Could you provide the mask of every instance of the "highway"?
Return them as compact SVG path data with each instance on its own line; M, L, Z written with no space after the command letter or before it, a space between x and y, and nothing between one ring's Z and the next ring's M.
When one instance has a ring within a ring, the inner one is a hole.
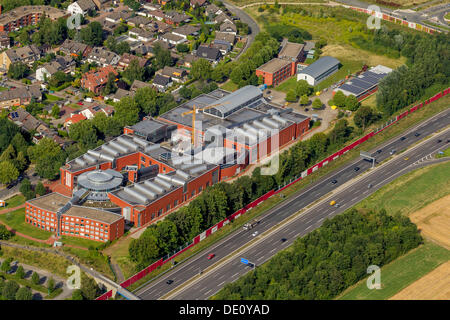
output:
M346 210L398 176L427 163L427 160L415 166L414 163L443 147L450 135L448 130L438 142L438 138L431 138L413 150L397 155L390 161L376 167L374 171L361 175L372 167L372 163L359 158L332 172L293 195L261 216L261 222L252 231L237 230L209 248L201 252L162 276L150 282L134 294L145 300L152 300L164 298L175 299L206 299L214 294L227 283L234 281L252 268L239 262L242 256L258 265L268 260L279 251L290 245L297 237L302 236L320 226L324 220ZM450 125L450 108L406 131L403 135L394 138L369 152L376 158L378 163L390 157L390 151L394 149L399 152L416 143L432 133ZM293 215L297 212L329 194L332 190L334 194L330 197L339 204L339 208L329 205L330 199L323 199L272 234L262 237L261 234ZM196 278L186 286L174 293L169 293L187 281ZM200 271L206 269L220 261L219 265L199 276ZM250 245L234 257L228 258L237 250L242 249L245 245ZM208 260L207 255L214 252L215 258ZM165 282L169 279L174 281L170 285ZM251 236L257 230L258 236ZM330 182L337 179L335 185ZM354 167L360 167L356 172ZM367 188L370 183L373 188ZM282 237L287 240L282 242Z

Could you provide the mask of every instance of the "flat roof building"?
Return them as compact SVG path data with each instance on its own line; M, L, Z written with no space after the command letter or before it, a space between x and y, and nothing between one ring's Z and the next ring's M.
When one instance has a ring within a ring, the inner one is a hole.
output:
M258 77L262 77L265 84L269 86L271 85L275 86L295 74L296 67L296 63L286 59L275 58L257 68L255 72Z

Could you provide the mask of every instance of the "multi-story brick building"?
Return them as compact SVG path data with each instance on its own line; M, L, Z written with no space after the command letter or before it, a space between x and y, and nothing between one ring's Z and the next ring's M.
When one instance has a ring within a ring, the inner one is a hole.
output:
M40 5L37 6L25 6L19 7L4 13L1 12L1 5L0 8L0 31L5 31L9 32L14 31L26 26L31 25L37 25L43 15L44 15L52 20L56 20L59 18L66 16L65 12L59 9L50 6Z
M121 215L106 211L94 208L83 207L71 204L71 198L65 196L58 193L53 193L26 201L25 216L25 221L35 227L62 235L78 237L98 241L112 241L123 235L124 229L124 220Z
M296 63L291 61L277 58L275 58L256 69L256 75L263 78L265 84L269 86L270 85L276 86L277 85L288 78L294 75L296 70Z

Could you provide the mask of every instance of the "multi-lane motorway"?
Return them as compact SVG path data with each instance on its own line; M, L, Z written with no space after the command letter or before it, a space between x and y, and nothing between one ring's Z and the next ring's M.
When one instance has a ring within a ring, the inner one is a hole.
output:
M305 235L321 225L323 221L347 209L397 177L419 166L414 163L444 147L450 137L450 129L435 137L428 139L406 152L398 153L429 135L450 125L450 108L439 114L415 126L403 134L381 145L370 152L376 158L378 163L390 157L394 158L367 172L373 165L364 159L358 159L327 175L265 213L257 227L248 231L241 229L236 231L202 252L135 292L141 299L150 300L165 298L172 299L206 299L222 288L226 283L234 281L251 269L242 263L239 258L243 257L258 265L268 260L279 251L290 245L297 237ZM283 221L315 202L317 203L283 225ZM214 252L215 258L208 260L207 255ZM329 201L334 200L339 206L330 206ZM167 284L167 280L173 280L172 284ZM258 235L253 236L254 231L258 231ZM393 156L389 152L396 150ZM241 250L237 255L232 253ZM203 275L198 274L205 269ZM356 172L355 167L360 168ZM330 182L336 180L335 184Z

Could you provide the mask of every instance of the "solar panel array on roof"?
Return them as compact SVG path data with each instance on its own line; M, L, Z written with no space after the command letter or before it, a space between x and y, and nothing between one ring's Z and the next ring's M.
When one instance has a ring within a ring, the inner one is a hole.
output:
M342 85L336 90L339 91L343 91L343 93L348 95L352 94L358 97L362 95L366 92L376 87L382 78L386 77L391 70L391 69L385 67L381 68L383 66L377 66L363 73L357 77L353 78Z

